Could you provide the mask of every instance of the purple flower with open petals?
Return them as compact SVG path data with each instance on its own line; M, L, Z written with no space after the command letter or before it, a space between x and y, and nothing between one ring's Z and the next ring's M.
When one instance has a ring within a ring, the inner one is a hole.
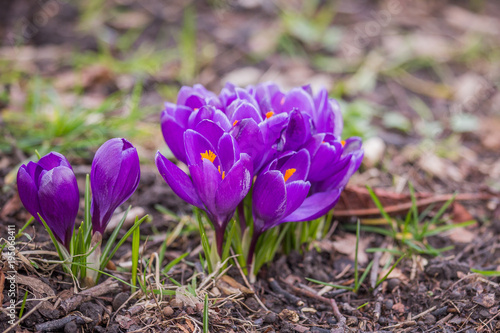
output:
M361 145L361 139L357 137L348 138L345 142L339 142L329 135L315 136L307 147L312 156L311 170L308 178L312 184L310 194L303 202L300 207L283 219L284 222L290 222L311 221L324 215L336 205L342 191L353 174L356 172L360 165L363 157L363 151Z
M140 177L140 163L136 148L128 141L122 138L114 138L104 143L96 152L92 165L90 178L92 194L91 211L93 231L103 233L110 219L117 207L124 203L135 191L139 183Z
M69 250L69 246L73 232L75 220L78 212L79 204L79 193L76 178L70 164L64 156L55 152L51 152L43 157L37 162L30 162L26 165L23 164L20 168L17 175L17 180L19 195L22 202L25 207L32 216L41 223L38 213L41 216L54 235L57 241L63 245Z
M311 184L306 180L309 173L310 163L309 153L305 148L296 152L291 152L284 155L270 163L257 178L255 182L252 194L252 208L254 220L254 226L252 239L247 260L251 262L257 241L262 233L282 223L286 217L295 211L303 202L307 197Z
M224 232L238 205L246 195L251 187L252 177L252 162L248 154L241 153L235 139L229 134L224 132L222 128L210 120L205 120L199 123L196 130L189 129L185 132L184 137L187 164L190 172L191 178L158 151L155 160L157 168L164 179L178 196L190 204L205 210L215 229L217 248L220 255L222 252L222 248Z

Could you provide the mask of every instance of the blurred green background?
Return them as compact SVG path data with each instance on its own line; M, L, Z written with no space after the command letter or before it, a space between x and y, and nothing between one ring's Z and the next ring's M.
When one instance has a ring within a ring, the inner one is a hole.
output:
M0 0L0 132L1 168L6 170L34 155L35 148L42 154L54 149L67 154L74 163L88 164L93 151L109 137L125 136L138 145L143 163L151 163L156 149L166 150L158 123L164 101L175 101L180 86L200 83L217 93L227 80L241 86L274 80L284 89L311 83L314 89L323 86L341 102L345 124L344 136L360 135L365 141L366 156L362 175L355 182L400 186L400 180L413 179L417 187L471 190L483 183L493 188L500 187L495 177L500 178L500 162L498 158L500 146L500 95L497 90L500 79L500 3L496 1L409 1L397 0L375 1L297 1L231 0L193 1L129 0L49 1ZM392 175L383 178L380 172Z

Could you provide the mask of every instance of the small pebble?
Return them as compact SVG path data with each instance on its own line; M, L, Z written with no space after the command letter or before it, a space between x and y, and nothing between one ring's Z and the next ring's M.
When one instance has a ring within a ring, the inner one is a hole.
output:
M388 323L388 319L385 317L381 316L378 321L378 323L382 325L386 325Z
M165 316L170 317L172 314L173 316L174 311L171 306L166 306L162 311Z
M67 333L72 333L77 332L78 328L77 324L73 321L69 321L64 327L64 332Z
M115 296L112 303L113 309L115 311L117 311L127 300L130 296L128 293L122 292Z
M424 323L427 325L434 325L436 322L436 318L435 316L431 314L426 314L428 315L425 315L423 319L424 319Z
M393 291L394 289L400 285L400 280L395 278L393 279L391 279L387 280L387 287L389 291Z
M264 321L264 323L268 324L272 324L272 323L276 322L277 318L277 316L274 312L270 312L265 316Z
M394 303L392 299L389 299L385 301L384 304L384 305L387 310L391 310L393 307Z
M193 308L189 306L188 306L185 311L187 311L185 312L189 315L193 315L195 312Z

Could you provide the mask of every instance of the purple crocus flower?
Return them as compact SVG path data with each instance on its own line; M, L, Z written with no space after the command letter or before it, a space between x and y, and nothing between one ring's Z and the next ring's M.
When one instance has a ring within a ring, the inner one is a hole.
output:
M192 87L184 86L179 91L176 104L167 102L161 116L161 126L163 135L166 142L175 157L186 164L186 157L184 149L183 134L188 129L194 129L199 122L205 119L210 119L226 130L231 129L231 124L221 109L221 103L217 95L209 91L199 83Z
M55 152L51 152L43 157L37 162L30 162L26 165L23 164L18 171L17 178L18 190L21 201L30 214L41 223L38 213L41 216L54 235L57 241L69 250L69 246L72 236L76 217L78 212L79 204L79 193L76 178L70 164L64 156Z
M231 124L228 118L223 112L212 105L203 105L198 108L192 109L183 105L176 105L172 103L165 103L165 108L161 116L161 126L163 135L166 142L172 152L177 159L185 163L186 163L186 154L184 148L183 136L185 131L188 129L193 129L202 121L206 119L211 120L227 131L231 128Z
M139 183L140 177L140 166L139 159L136 148L128 141L122 138L114 138L106 142L97 150L92 165L90 178L92 194L91 211L93 231L103 233L110 219L117 207L124 203L135 191Z
M316 142L306 145L312 156L312 160L311 167L308 179L312 182L310 196L305 199L299 208L284 218L282 222L296 222L313 220L324 215L336 205L342 191L352 175L356 172L360 165L363 157L363 151L361 147L361 139L357 137L353 137L339 143L329 135L319 135L312 139ZM325 141L319 141L322 137ZM326 165L326 161L331 164Z
M295 88L284 94L275 83L262 83L253 88L254 96L258 103L263 114L270 112L274 114L283 113L290 113L294 110L297 110L304 114L307 114L313 126L313 133L330 133L339 138L343 128L343 123L342 116L338 102L334 99L329 98L326 89L322 89L314 97L310 85L304 86L300 88Z
M186 158L191 178L158 151L155 160L157 168L164 179L178 196L190 204L205 210L215 229L217 248L220 255L222 252L222 248L224 232L235 211L237 206L247 194L251 186L252 178L252 162L248 154L242 153L233 137L212 121L206 119L198 124L196 130L188 129L184 135Z
M310 157L307 149L302 149L297 152L291 152L284 155L270 163L257 178L255 182L252 194L252 206L254 222L252 239L247 260L251 263L256 244L258 239L262 233L284 222L284 218L294 212L303 202L307 197L311 184L306 180L309 174L310 162Z

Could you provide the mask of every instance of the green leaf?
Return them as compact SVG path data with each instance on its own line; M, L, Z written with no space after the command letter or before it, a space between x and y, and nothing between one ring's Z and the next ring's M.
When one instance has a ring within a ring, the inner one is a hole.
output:
M203 315L203 333L208 333L209 331L209 314L208 309L209 311L208 300L208 294L205 294L204 304Z
M375 204L379 210L390 226L392 228L393 228L392 223L392 219L386 212L383 206L376 195L372 188L369 186L367 186L367 188L372 199ZM394 229L393 232L394 234Z
M136 228L133 232L132 241L132 249L131 258L132 262L131 275L132 273L131 280L131 284L136 287L137 277L137 271L139 259L140 245L140 228ZM134 225L138 222L137 216Z
M358 271L358 258L359 242L360 222L359 218L357 221L356 234L355 252L354 265L354 281L355 285L354 290L357 292L359 288Z
M84 202L85 200L84 213L84 224L83 222L85 235L84 240L85 244L85 248L89 248L91 240L91 236L92 224L90 211L91 207L91 196L90 181L90 177L88 173L86 176Z
M446 231L457 228L466 227L474 224L476 223L475 219L470 221L462 222L463 223L452 224L441 226L427 231L424 236L431 236L436 235L445 231Z
M492 277L500 276L500 271L491 271L479 270L471 268L470 270L475 273L477 273L486 276L494 276Z
M168 274L169 271L182 260L189 255L189 252L187 252L185 253L171 261L168 265L167 264L163 270L164 275L165 274Z
M385 275L385 276L376 283L375 288L377 287L387 279L387 278L394 269L405 256L406 255L403 255L394 263L390 269Z
M108 254L112 247L113 246L118 234L122 227L131 208L131 206L130 205L124 213L122 218L115 229L114 229L107 242L102 252L101 257L101 263L103 263ZM101 269L106 266L101 265Z
M28 294L28 291L26 290L24 295L20 311L19 310L19 314L18 318L21 318L24 312L27 298Z
M369 253L382 252L386 252L398 255L403 255L403 252L400 251L396 249L378 248L367 248L365 252Z
M148 216L149 215L146 215L135 223L120 240L116 245L112 252L106 257L104 257L102 254L101 258L105 258L103 262L102 260L101 262L101 270L104 269L109 261L120 247L128 238L135 230L137 228L145 221ZM108 242L109 244L109 239Z
M362 284L366 278L373 265L373 263L375 262L371 261L370 262L363 273L359 281L358 285L358 289L355 291L357 292Z
M349 290L352 291L354 291L354 289L353 287L338 285L328 283L313 279L309 278L306 277L305 279L309 281L314 283L323 285L332 287L332 288Z

